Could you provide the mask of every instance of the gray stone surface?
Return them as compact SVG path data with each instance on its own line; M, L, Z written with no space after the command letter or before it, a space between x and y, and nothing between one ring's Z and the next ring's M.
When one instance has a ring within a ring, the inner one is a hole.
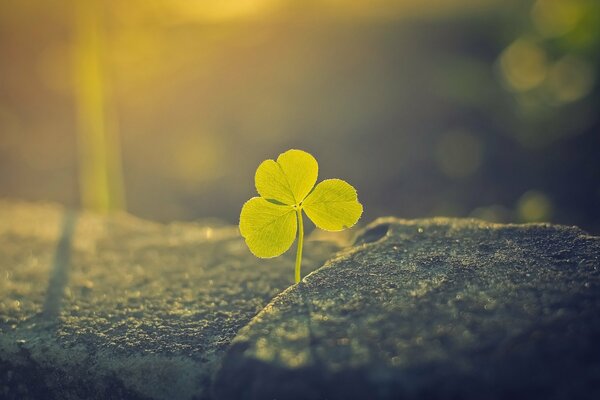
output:
M600 238L590 236L577 228L547 225L496 225L473 220L437 219L409 221L385 218L372 224L358 240L357 244L275 298L234 340L214 381L214 395L220 399L536 399L600 399Z
M261 260L251 255L234 227L215 224L178 224L164 225L143 221L127 215L100 216L87 213L71 213L58 206L0 201L0 399L77 399L100 398L157 399L206 399L211 375L230 341L240 329L276 295L293 282L293 251L277 259ZM305 245L304 269L306 273L319 266L340 247L330 241L312 241Z

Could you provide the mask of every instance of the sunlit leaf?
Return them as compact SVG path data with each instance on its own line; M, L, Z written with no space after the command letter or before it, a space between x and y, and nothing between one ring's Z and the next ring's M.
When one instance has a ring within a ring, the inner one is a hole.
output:
M318 166L317 162L313 156L306 152L299 150L292 149L280 154L276 161L272 160L267 160L260 164L255 175L255 183L258 193L264 198L268 200L274 200L281 203L289 205L299 204L307 195L314 186L316 182L318 174Z
M240 231L252 253L258 257L265 258L278 256L290 248L298 231L298 242L295 267L295 283L301 280L301 268L303 241L303 209L316 226L324 230L339 231L354 225L361 216L363 209L357 198L357 192L351 185L340 179L325 180L314 187L318 174L318 164L313 156L303 151L293 149L280 154L277 160L266 160L259 165L255 175L256 188L261 197L255 197L246 202L242 208L240 218Z
M342 180L338 179L329 179L322 182L317 185L314 190L304 201L302 206L308 217L314 222L316 226L324 230L333 231L339 231L352 226L356 223L362 214L363 208L357 199L357 193L354 187Z
M291 206L274 204L260 197L254 197L245 203L241 210L239 227L240 231L252 253L256 256L262 258L269 258L279 256L290 248L295 238L297 229L297 218L295 210Z

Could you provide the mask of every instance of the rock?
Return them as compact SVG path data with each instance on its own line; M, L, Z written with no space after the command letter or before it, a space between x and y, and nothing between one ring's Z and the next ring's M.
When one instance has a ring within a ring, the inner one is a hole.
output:
M529 225L500 225L471 220L437 218L411 221L384 218L372 224L357 240L357 244L279 295L238 334L224 358L214 382L214 395L220 399L496 399L514 398L537 399L600 399L600 238L590 236L577 228L539 224Z
M0 207L0 399L73 399L106 398L148 399L206 399L211 376L230 341L240 329L276 295L293 282L294 256L293 251L278 259L260 260L251 255L239 235L236 227L211 224L178 224L164 225L143 221L128 215L99 216L94 214L69 212L58 206L28 204L2 201ZM340 246L326 241L313 241L305 245L305 273L321 265Z

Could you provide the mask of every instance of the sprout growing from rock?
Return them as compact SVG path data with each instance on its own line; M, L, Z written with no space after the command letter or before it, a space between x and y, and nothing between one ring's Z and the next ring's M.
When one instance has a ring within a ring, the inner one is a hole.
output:
M362 215L363 207L358 201L356 189L342 179L327 179L315 186L318 174L318 163L312 155L301 150L291 149L279 155L276 161L271 159L263 161L257 169L255 176L255 186L260 197L253 197L244 204L241 211L239 229L252 253L259 258L271 258L281 255L290 248L298 233L298 240L295 269L295 283L301 280L301 264L304 232L303 223L303 211L318 228L329 231L341 231L354 225Z

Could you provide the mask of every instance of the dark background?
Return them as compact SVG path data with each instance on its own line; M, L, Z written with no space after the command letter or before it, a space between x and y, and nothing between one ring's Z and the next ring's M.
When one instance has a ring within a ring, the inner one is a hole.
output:
M549 221L577 225L600 234L600 135L599 128L600 2L588 0L494 1L490 0L362 1L317 0L304 2L223 0L90 1L86 7L71 1L7 1L0 2L0 196L12 199L45 200L102 211L122 209L144 218L165 221L218 217L235 224L243 201L254 195L253 176L258 163L293 147L311 152L320 162L320 179L338 177L354 184L365 207L363 222L388 214L406 218L433 216L473 216L499 222Z

